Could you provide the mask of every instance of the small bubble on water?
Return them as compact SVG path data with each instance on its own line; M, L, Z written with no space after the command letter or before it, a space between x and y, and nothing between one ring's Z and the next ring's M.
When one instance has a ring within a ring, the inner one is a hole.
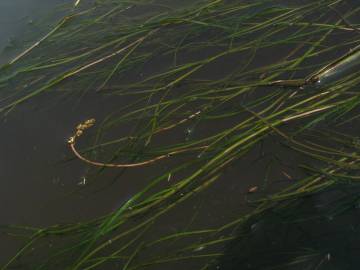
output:
M60 182L60 177L55 177L52 179L52 183L55 184L59 184Z
M255 232L259 227L259 224L257 223L255 223L250 226L251 231Z
M358 209L360 209L360 202L356 202L355 204L355 208Z
M185 132L185 140L189 140L191 136L192 136L194 132L194 128L192 127L191 129L190 127L186 129Z
M315 82L315 87L317 88L321 86L322 85L322 81L320 79Z
M191 134L193 133L193 129L192 128L188 128L186 131L186 133L190 135Z
M81 179L80 183L79 181L78 184L79 186L83 186L87 184L87 180L86 177L83 176Z

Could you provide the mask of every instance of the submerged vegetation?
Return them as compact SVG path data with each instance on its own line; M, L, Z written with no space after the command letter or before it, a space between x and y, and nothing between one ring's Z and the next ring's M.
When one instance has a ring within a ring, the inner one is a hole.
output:
M28 238L25 245L0 269L4 270L25 265L27 269L168 269L173 266L183 269L328 269L333 259L325 244L314 245L312 241L304 241L288 250L272 248L262 264L257 241L259 230L298 226L337 217L358 208L359 197L354 190L359 190L359 138L356 134L359 113L360 93L359 21L360 7L347 1L337 0L303 1L298 4L272 0L246 1L205 0L182 2L154 0L124 1L101 0L97 1L77 1L69 12L53 29L2 68L0 72L0 110L4 115L37 100L43 93L76 96L92 94L125 100L125 105L104 119L95 119L100 123L89 129L95 122L90 120L79 125L68 143L75 156L93 169L94 181L100 181L104 170L143 170L146 177L143 188L117 209L91 220L40 228L9 225L2 228L9 234ZM232 192L220 195L226 197L241 197L235 205L221 204L221 210L233 207L231 215L211 211L213 197L205 195L214 187L235 185L246 177L255 163L261 163L259 179L240 195ZM343 192L334 200L319 205L316 199L333 190ZM210 211L212 221L200 219L204 211ZM92 144L85 146L79 138L92 137ZM193 210L199 196L205 205ZM302 206L310 201L315 201L309 212ZM285 182L270 190L269 185L277 181ZM244 199L248 207L234 208ZM177 222L177 215L187 222ZM157 174L149 170L155 166ZM170 220L177 224L164 224Z

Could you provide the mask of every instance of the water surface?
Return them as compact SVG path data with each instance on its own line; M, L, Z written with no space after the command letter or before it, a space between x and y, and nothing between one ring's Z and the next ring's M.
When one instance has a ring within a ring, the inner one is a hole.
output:
M73 133L76 125L84 120L95 117L99 123L113 112L119 110L129 104L131 100L118 95L102 95L92 89L69 95L66 88L47 92L18 106L2 118L0 124L0 211L2 224L22 224L41 227L56 224L86 221L116 210L148 183L150 179L170 168L174 165L186 162L186 156L137 170L131 169L120 170L114 169L98 170L76 159L68 147L67 140ZM270 194L301 179L307 175L306 170L299 169L298 164L318 165L312 159L287 147L280 136L273 134L254 146L245 157L238 160L226 169L220 180L210 187L206 192L188 201L161 219L145 239L156 239L158 235L183 231L187 228L198 229L220 226L253 209L253 205L247 201ZM59 8L60 4L67 4L68 9L73 3L69 1L17 1L3 0L0 4L0 49L5 50L0 63L5 63L44 35L61 17L65 9ZM260 246L275 242L274 254L285 252L282 245L293 249L295 253L302 249L326 246L324 238L320 238L321 244L305 241L298 247L295 242L296 237L309 237L305 232L299 236L298 232L310 228L312 223L301 224L299 230L294 230L294 226L287 226L281 218L274 219L270 212L261 224L250 224L249 229L254 231L253 238L242 241L236 239L224 248L225 254L213 268L218 269L257 269L278 261L265 257L256 264L257 257L262 255L255 252ZM232 119L209 126L202 126L192 122L158 139L158 143L166 145L174 141L184 141L227 128L239 120ZM214 80L231 70L248 57L240 54L238 58L228 58L199 73L199 79ZM294 48L288 47L280 51L260 51L248 68L265 65L275 61ZM298 218L309 219L308 212L326 211L327 194L310 198L302 204L305 214ZM0 235L0 248L5 251L0 254L0 266L21 245L11 237ZM140 77L162 69L166 59L162 61L152 62L134 77ZM133 127L131 122L114 130L110 137L128 133ZM96 129L89 131L88 136L81 139L80 147L85 147L93 142ZM315 229L309 229L311 238L317 237L318 232L331 221L322 220ZM188 264L179 264L171 268L180 269L198 269L196 261ZM297 204L275 214L284 216L285 223L287 214L299 208ZM239 260L233 260L242 249L249 247L249 255ZM277 230L289 230L290 237L284 233L279 244L276 236ZM320 258L329 259L334 253L323 249ZM330 223L328 233L332 233L344 221L338 223ZM194 58L213 53L213 50L204 50L201 54L189 55ZM255 93L237 101L242 102L255 97L259 93ZM185 84L178 87L180 93L189 87ZM149 269L168 269L166 265L161 267L153 266ZM169 176L168 182L173 181L179 176ZM334 247L338 242L337 238L330 242ZM112 265L107 269L115 269L121 265ZM305 72L301 70L294 74L301 76ZM350 127L343 127L344 130L356 131ZM252 188L257 188L258 192L251 193ZM337 36L333 36L333 42L337 42ZM136 11L128 9L129 15ZM185 56L178 61L187 61ZM124 81L119 80L120 89ZM345 234L350 233L347 227ZM237 104L231 104L235 109ZM239 252L238 243L241 247Z

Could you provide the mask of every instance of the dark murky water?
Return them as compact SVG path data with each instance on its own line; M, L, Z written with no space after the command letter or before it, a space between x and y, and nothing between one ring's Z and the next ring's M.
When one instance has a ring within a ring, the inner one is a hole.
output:
M41 226L86 220L105 214L119 206L144 186L145 176L157 174L159 168L147 168L143 170L127 170L123 171L107 170L96 176L96 181L92 181L96 173L78 160L74 160L66 142L78 123L89 118L103 119L110 113L129 102L118 98L88 94L68 97L62 93L48 93L20 106L0 121L0 224L30 224L34 226ZM236 217L250 209L247 203L249 188L264 185L265 179L277 179L266 183L266 190L259 192L270 193L306 175L297 169L295 164L307 162L307 158L299 154L290 156L288 151L277 138L268 138L260 147L255 147L245 160L238 161L223 175L224 181L219 181L210 188L206 194L191 200L181 207L197 209L192 213L197 218L190 225L196 229L209 224L214 226ZM273 259L268 249L260 249L269 243L273 243L272 251L276 254L284 252L284 264L289 252L298 252L297 243L302 243L304 250L314 247L305 245L311 239L318 237L317 232L327 227L316 246L322 251L316 256L324 258L324 264L334 256L334 250L327 250L325 246L334 245L342 240L334 236L337 227L345 223L342 231L346 235L357 232L358 222L351 222L351 226L347 227L348 221L353 219L350 213L339 223L328 223L333 220L319 220L314 228L309 223L293 226L286 223L287 215L296 209L304 209L304 216L313 215L327 200L327 194L302 201L300 205L292 205L276 214L278 219L269 218L262 224L250 224L248 229L256 231L253 239L246 239L239 243L235 241L226 247L227 256L219 261L219 269L246 269L261 269ZM61 16L61 12L49 15L50 11L62 4L72 4L72 1L58 0L47 1L43 0L1 0L0 5L0 50L4 51L0 64L6 62L21 51L22 44L29 44L46 33L47 25L37 26L39 18L50 15L49 26ZM159 230L172 232L178 230L171 225L175 219L179 228L188 224L191 218L180 209L172 216L168 216ZM0 234L0 265L10 257L19 245L14 239ZM351 266L358 263L357 259L350 260L344 255L338 264L326 269L356 269ZM262 262L254 264L257 255L251 251L269 252ZM192 133L192 126L188 126L180 136L186 138L188 128ZM301 265L290 269L308 269ZM241 256L236 256L243 250L248 250ZM191 266L187 269L196 269L196 265ZM285 164L278 160L287 160Z
M43 0L4 0L0 2L0 48L1 54L0 63L1 65L5 63L12 57L23 50L24 46L28 46L31 44L48 30L54 22L64 14L64 7L73 3L69 0L53 0L49 1Z

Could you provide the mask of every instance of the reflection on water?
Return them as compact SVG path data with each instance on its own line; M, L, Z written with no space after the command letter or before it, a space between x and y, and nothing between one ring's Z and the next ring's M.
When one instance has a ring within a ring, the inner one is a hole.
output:
M28 47L32 44L51 27L54 21L63 15L63 5L68 5L73 2L70 0L2 0L0 3L0 50L1 54L0 61L0 65L4 64L18 53L22 51L24 47Z

